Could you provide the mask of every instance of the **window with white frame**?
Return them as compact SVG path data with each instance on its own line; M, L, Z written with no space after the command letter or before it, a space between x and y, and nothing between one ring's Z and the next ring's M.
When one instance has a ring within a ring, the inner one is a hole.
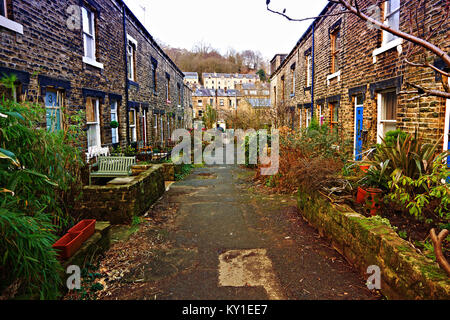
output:
M395 30L399 30L400 10L400 0L386 0L384 6L384 24ZM383 45L384 45L392 41L397 39L398 37L388 32L383 31Z
M310 54L306 56L306 87L310 87L312 83L312 58L311 54Z
M390 91L386 91L378 94L377 98L378 110L378 125L377 140L379 144L381 142L381 138L385 137L386 132L393 130L396 130L397 108L397 95L394 89Z
M88 150L96 147L101 147L100 123L99 108L99 99L97 98L86 97L86 112L87 134Z
M84 52L84 56L90 59L95 61L95 23L95 17L94 13L90 10L82 6L82 20L83 30Z
M305 108L305 114L306 124L306 128L308 128L311 121L311 110L309 108Z
M118 123L118 110L117 105L118 107L118 102L115 100L114 99L111 103L111 121L117 121ZM119 142L118 132L118 128L111 128L111 131L112 143L115 144Z
M153 125L154 131L154 137L153 142L156 142L157 141L158 131L158 115L156 114L154 114L154 127Z
M324 116L322 112L322 105L319 104L317 107L318 114L319 124L319 125L323 125L324 121Z
M134 81L135 81L135 57L136 47L136 43L130 39L128 39L127 48L127 75L129 80Z
M7 13L6 0L0 0L0 15L6 18L7 18Z
M131 141L132 142L136 142L137 140L136 120L136 110L134 109L130 109L129 112L129 130Z
M203 106L202 100L199 99L197 102L198 102L198 106Z

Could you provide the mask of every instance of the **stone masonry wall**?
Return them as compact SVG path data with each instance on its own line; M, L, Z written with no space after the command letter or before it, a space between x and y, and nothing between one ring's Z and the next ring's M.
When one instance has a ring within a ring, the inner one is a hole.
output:
M88 186L83 187L83 194L75 211L80 214L80 218L89 219L96 219L102 221L110 221L111 224L126 224L131 223L133 216L144 214L155 201L161 197L165 190L164 175L163 165L154 165L148 170L139 174L132 183L124 185Z
M347 206L333 205L323 197L313 195L308 192L300 191L298 198L298 206L302 214L309 223L319 230L320 235L329 239L333 247L345 257L360 273L364 277L368 279L367 268L372 265L379 266L381 273L381 292L389 299L450 299L450 279L438 264L420 254L406 241L400 238L391 227L379 220L373 218L367 218L355 212Z
M377 104L379 103L377 94L387 89L396 91L398 104L396 116L396 128L412 133L417 129L427 142L439 140L444 132L445 108L445 100L437 97L423 97L410 101L415 94L398 94L402 91L412 90L406 86L406 82L421 84L431 89L443 90L439 75L430 69L416 68L405 64L403 60L404 53L409 52L410 44L405 41L373 57L375 50L382 47L382 31L368 27L366 22L351 14L334 15L342 10L338 5L328 4L322 13L332 15L315 21L314 44L314 116L319 117L319 105L326 122L330 123L330 103L335 103L338 107L339 126L342 136L353 139L355 130L355 95L362 95L364 103L363 122L367 135L364 141L363 151L377 142ZM298 129L301 118L302 126L306 126L306 112L310 112L311 100L311 88L306 85L306 55L312 52L312 32L311 27L301 38L281 65L271 76L272 87L271 92L272 101L283 107L288 115L285 125ZM441 16L440 11L444 5L442 1L435 0L427 5L425 14L417 8L418 0L406 2L401 1L400 18L400 30L409 31L409 11L418 11L418 21L424 21L424 25L436 27ZM330 33L339 28L340 49L338 55L340 74L330 79L331 73L331 42ZM448 36L449 25L447 20L436 34L431 37L431 41L445 50L450 46L450 40ZM435 56L422 50L417 50L410 59L416 62L423 57L431 64L438 63ZM362 12L370 12L377 1L373 0L358 1ZM292 95L292 79L295 72L295 89ZM383 15L383 5L380 5L380 14ZM432 30L426 27L425 36ZM413 24L413 35L417 31ZM284 76L284 95L282 82Z
M183 74L158 45L152 37L134 16L128 8L125 8L127 31L138 42L135 54L135 67L136 79L129 86L129 105L125 106L126 74L124 51L123 6L122 0L94 0L39 1L11 0L7 18L23 27L23 34L0 26L0 73L19 75L18 84L22 94L29 100L43 104L46 90L59 88L65 95L64 103L66 120L73 112L86 109L86 97L93 97L101 99L99 109L102 146L110 146L112 142L112 131L110 127L112 101L118 101L119 135L119 143L126 145L127 129L127 112L130 106L137 110L137 140L143 140L143 110L147 111L147 144L155 139L154 120L153 113L158 115L158 125L162 117L164 123L164 140L168 140L168 131L181 126L184 114L183 104L179 107L177 84L181 86L180 95L183 96ZM103 66L96 66L83 62L84 48L80 6L84 6L95 13L95 60ZM157 93L153 94L153 80L151 76L151 63L153 57L157 62ZM170 99L166 100L166 73L170 75ZM80 143L87 148L87 142L85 138ZM41 126L45 126L44 118ZM170 121L170 128L166 125Z

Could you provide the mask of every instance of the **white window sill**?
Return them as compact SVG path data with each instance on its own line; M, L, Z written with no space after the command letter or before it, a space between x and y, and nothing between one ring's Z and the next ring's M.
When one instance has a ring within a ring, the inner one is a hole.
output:
M96 61L88 57L83 57L83 62L90 65L103 70L104 66L103 64Z
M23 27L22 25L7 18L3 16L0 16L0 27L3 27L7 29L11 30L15 32L23 35Z
M382 53L386 52L387 51L396 47L398 52L401 53L402 49L401 44L403 43L403 39L402 38L398 38L396 39L391 41L387 43L382 45L381 47L374 50L372 54L373 58L373 63L376 63L376 57Z
M332 80L332 79L337 77L337 81L339 82L340 81L341 71L342 70L340 70L336 72L327 76L327 85L330 85L330 80Z

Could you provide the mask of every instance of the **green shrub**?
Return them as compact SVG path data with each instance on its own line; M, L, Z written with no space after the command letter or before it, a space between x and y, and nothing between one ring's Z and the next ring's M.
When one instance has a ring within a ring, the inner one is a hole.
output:
M0 291L12 285L19 285L17 294L38 294L41 299L55 299L58 294L60 265L51 246L61 232L73 223L69 213L81 192L81 171L84 165L84 158L79 144L83 141L84 132L79 124L84 117L82 113L75 114L63 121L64 130L53 132L41 127L45 114L45 109L40 106L29 103L18 103L14 101L2 99L0 103L0 255L1 262L0 271ZM3 84L11 86L12 79L1 80Z

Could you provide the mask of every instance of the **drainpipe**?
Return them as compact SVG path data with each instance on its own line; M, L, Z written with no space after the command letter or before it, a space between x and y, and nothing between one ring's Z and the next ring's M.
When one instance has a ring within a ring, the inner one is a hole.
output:
M126 122L126 137L127 145L130 145L129 126L129 112L128 108L129 100L129 81L127 71L128 67L127 46L127 39L126 18L126 7L124 3L123 4L123 24L124 42L124 46L125 78L125 100Z
M312 60L312 68L311 91L311 121L314 117L314 82L315 76L314 78L315 68L315 62L314 57L315 53L314 49L315 41L314 35L315 31L315 20L312 24L312 50L311 54Z

